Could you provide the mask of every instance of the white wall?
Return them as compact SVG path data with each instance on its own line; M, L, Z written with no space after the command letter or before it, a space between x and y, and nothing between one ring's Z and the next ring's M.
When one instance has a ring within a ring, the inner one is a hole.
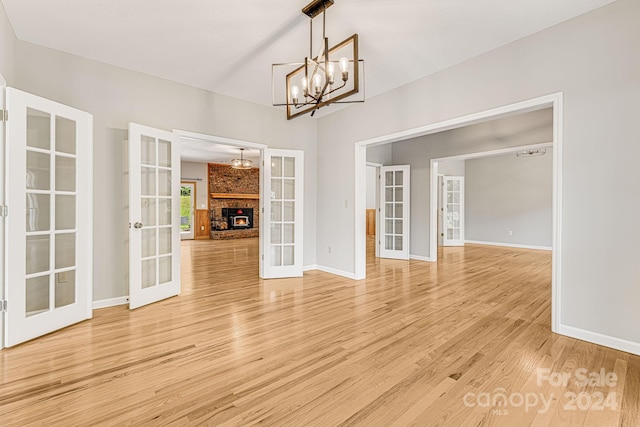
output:
M474 159L466 161L465 196L465 240L511 244L550 248L552 244L552 193L553 159L552 149L548 148L545 155L533 157L516 157L515 153Z
M15 47L17 40L14 32L10 24L3 5L0 1L0 74L9 85L13 85L15 64L14 66Z
M181 161L181 180L186 181L192 181L196 178L196 209L208 209L208 163Z
M438 173L447 176L465 176L465 160L460 160L458 161L446 161L439 163L438 168Z
M636 0L619 0L604 7L502 47L397 89L320 119L318 129L318 264L354 274L355 216L353 208L355 175L354 171L356 142L471 114L561 91L564 95L564 118L562 241L563 252L562 265L561 326L595 336L599 334L636 344L640 343L640 312L637 308L640 292L638 284L640 251L637 241L640 237L640 200L632 195L640 193L640 169L636 166L639 157L640 113L640 3ZM324 248L330 245L335 249L329 255ZM612 220L612 207L615 207L616 221ZM348 208L344 208L343 200L351 201Z
M101 300L128 295L128 255L127 126L130 121L168 130L179 129L266 144L274 148L300 149L305 151L305 232L304 264L315 264L316 121L305 117L287 122L284 111L257 105L143 74L108 65L24 42L18 40L16 56L16 86L20 89L90 112L94 117L94 300Z

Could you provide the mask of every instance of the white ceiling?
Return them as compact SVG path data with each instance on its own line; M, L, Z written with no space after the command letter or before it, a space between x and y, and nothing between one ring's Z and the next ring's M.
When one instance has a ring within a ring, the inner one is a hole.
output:
M271 63L298 62L308 53L308 18L300 12L309 0L133 0L1 0L18 38L22 40L264 105L271 105ZM332 45L356 32L360 37L360 55L366 63L366 96L370 97L397 87L606 4L614 0L335 0L335 4L327 11L327 34Z
M182 161L187 161L205 163L213 163L230 164L231 160L236 158L240 158L240 148L232 146L201 140L181 138L180 156ZM260 151L255 149L245 149L243 155L244 159L250 159L253 163L254 167L258 167L260 160Z

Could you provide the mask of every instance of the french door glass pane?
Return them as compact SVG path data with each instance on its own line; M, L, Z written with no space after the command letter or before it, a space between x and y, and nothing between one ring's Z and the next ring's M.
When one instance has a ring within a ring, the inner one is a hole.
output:
M56 161L55 170L55 185L57 191L61 191L72 192L76 191L76 167L75 158L59 156L56 156L55 163Z
M38 194L26 193L26 232L41 231L46 231L50 229L50 194Z
M144 167L144 165L141 169L141 195L152 196L156 195L156 168Z
M385 202L393 202L394 200L393 191L393 187L388 187L386 188L385 189Z
M148 229L142 229L141 250L141 256L145 258L147 257L151 257L156 255L156 227Z
M48 271L50 266L50 235L44 235L42 236L26 236L26 275Z
M282 265L287 266L295 265L294 264L294 246L284 246L283 249L283 260Z
M141 163L145 165L156 165L156 142L155 138L143 135L141 137Z
M398 202L402 202L403 200L403 188L399 187L400 188L396 188L395 193L395 201Z
M295 202L293 201L284 201L283 204L283 220L286 221L295 221Z
M76 122L56 115L55 124L55 129L56 151L69 154L76 154Z
M76 228L76 196L70 195L55 195L55 226L56 230L70 230Z
M282 224L276 223L272 223L271 226L271 244L281 244L282 242Z
M278 245L272 245L271 248L271 266L282 266L282 246Z
M156 285L156 257L151 259L143 260L141 264L142 288L146 288L151 287Z
M287 179L285 180L284 181L284 187L283 198L289 200L291 200L295 198L295 181L292 179Z
M158 195L163 196L171 196L171 170L159 169L158 172Z
M158 165L162 167L171 167L171 142L160 139L158 142Z
M158 236L159 240L158 245L158 254L162 255L171 253L172 247L172 236L171 231L172 231L170 227L164 227L158 229Z
M294 177L295 175L295 158L291 157L284 157L284 177Z
M156 198L142 198L141 207L141 220L143 225L148 226L156 226Z
M58 269L76 266L75 265L75 260L76 250L75 252L76 237L76 233L66 233L64 234L59 234L55 235L55 268Z
M386 236L385 237L385 249L388 250L393 250L393 237L392 235L388 235Z
M76 286L75 281L75 270L70 270L68 271L56 273L55 278L55 307L58 308L75 303L75 290Z
M282 157L272 157L271 163L272 165L271 172L271 176L274 177L281 177L283 176L283 172Z
M51 178L50 169L51 168L50 161L50 155L48 154L30 151L27 151L26 155L27 159L26 184L27 189L42 190L50 190L50 182Z
M272 201L271 204L271 220L274 221L280 222L283 220L282 203L281 201Z
M276 179L272 178L271 181L271 198L274 199L282 199L282 179Z
M170 282L172 277L172 265L171 267L172 257L170 256L166 256L158 258L159 266L159 284Z
M159 207L158 208L159 221L158 222L159 225L171 225L172 223L171 203L171 199L159 199L158 202Z
M50 292L49 279L49 275L26 279L25 298L25 304L26 316L29 317L49 310Z
M52 147L50 142L51 136L50 128L51 124L51 118L50 114L33 109L27 107L27 146L30 147L48 150Z

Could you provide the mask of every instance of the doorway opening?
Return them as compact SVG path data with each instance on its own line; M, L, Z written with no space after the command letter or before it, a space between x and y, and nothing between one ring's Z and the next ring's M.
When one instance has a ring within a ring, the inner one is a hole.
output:
M552 136L551 143L553 147L553 181L552 246L553 250L552 265L552 294L551 298L552 316L551 323L553 332L559 331L561 279L560 269L561 249L561 228L562 196L561 190L562 174L562 92L549 95L437 123L355 143L355 209L357 213L355 227L355 278L358 280L366 278L366 226L365 222L366 192L366 164L369 149L424 136L494 120L550 108L552 116ZM428 218L428 224L420 239L413 240L428 244L427 257L411 258L437 261L437 168L432 167L433 160L443 156L433 155L424 168L430 187L430 197L424 207L426 211L422 214ZM396 158L395 151L392 156L392 162L399 164L403 163L402 158ZM465 152L472 151L472 144ZM415 202L412 206L417 208Z

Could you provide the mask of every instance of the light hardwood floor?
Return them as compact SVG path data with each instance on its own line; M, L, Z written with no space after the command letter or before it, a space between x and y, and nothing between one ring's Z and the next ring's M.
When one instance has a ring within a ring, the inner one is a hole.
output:
M183 295L130 312L125 306L96 310L93 319L0 353L0 425L93 425L247 425L260 423L277 426L463 426L579 426L640 426L640 357L550 333L550 252L471 245L440 250L438 263L368 259L367 280L357 282L317 271L307 272L302 279L257 280L257 238L233 241L191 241L182 243ZM592 372L616 373L616 385L578 385L577 368ZM566 387L537 381L540 368L554 376L565 372L570 377ZM571 396L564 393L576 393L575 410L571 410ZM507 404L500 407L500 396L507 396ZM598 402L608 395L616 398Z

